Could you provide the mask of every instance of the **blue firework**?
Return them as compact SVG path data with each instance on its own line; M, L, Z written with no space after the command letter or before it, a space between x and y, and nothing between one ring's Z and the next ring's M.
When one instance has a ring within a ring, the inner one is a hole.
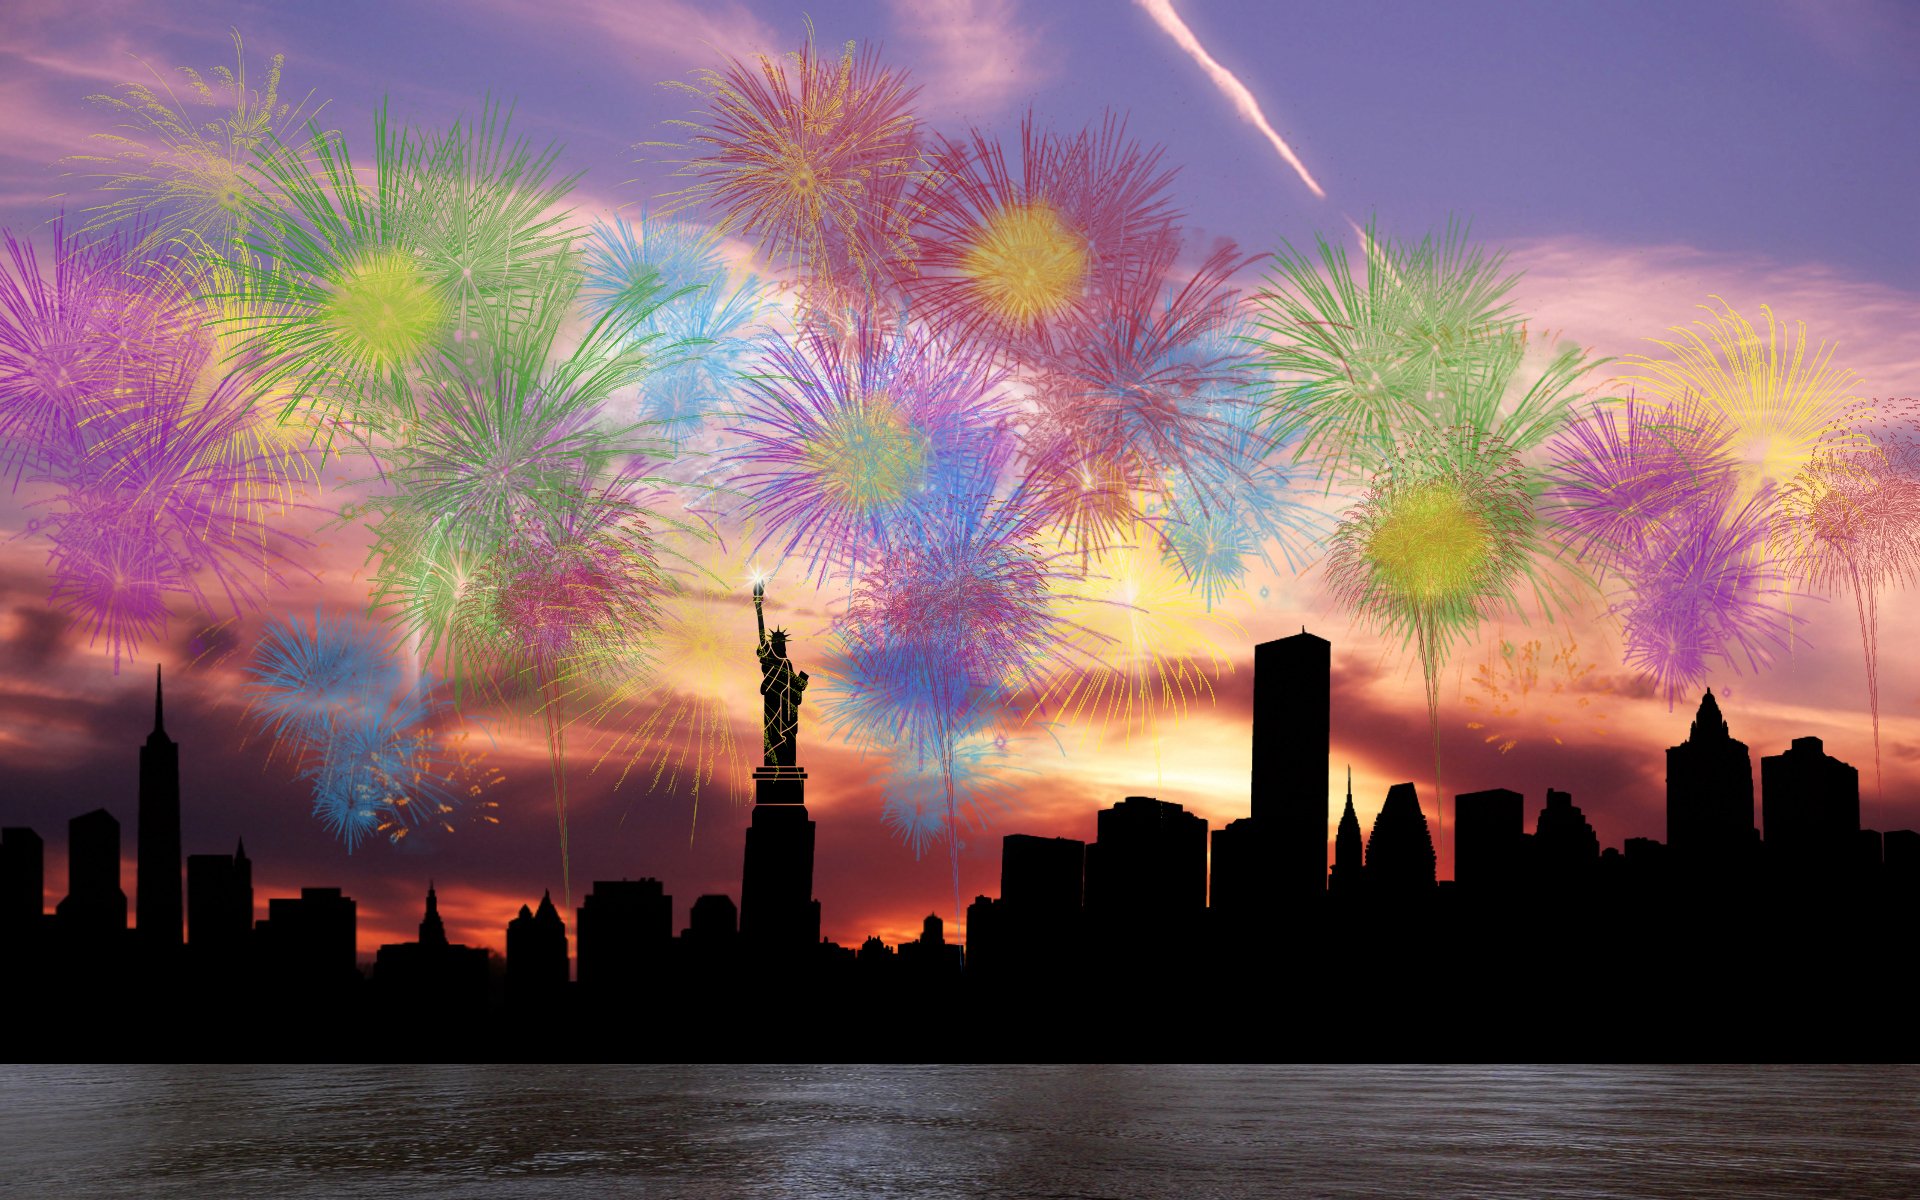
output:
M364 707L332 721L323 740L312 743L303 776L313 786L313 815L351 851L369 834L380 833L397 842L413 828L444 820L458 803L455 764L443 753L432 725L443 704L425 676L384 703Z
M375 705L386 706L401 678L391 642L373 625L345 617L330 618L316 610L311 627L287 616L269 622L249 669L252 712L260 728L277 742L289 738L326 739L335 725Z
M599 316L619 309L630 297L651 295L652 310L633 327L632 336L680 349L659 361L640 389L634 419L655 427L662 436L679 443L699 433L707 417L726 408L734 387L762 347L766 288L751 274L735 285L713 234L643 215L637 222L618 221L596 224L586 253L584 295L588 311Z

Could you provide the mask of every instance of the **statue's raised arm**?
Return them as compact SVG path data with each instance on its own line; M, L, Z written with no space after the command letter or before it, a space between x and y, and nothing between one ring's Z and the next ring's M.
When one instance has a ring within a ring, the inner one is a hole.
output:
M763 608L765 588L765 581L756 581L753 586L752 592L758 627L758 645L764 648L767 642L767 635L764 621Z

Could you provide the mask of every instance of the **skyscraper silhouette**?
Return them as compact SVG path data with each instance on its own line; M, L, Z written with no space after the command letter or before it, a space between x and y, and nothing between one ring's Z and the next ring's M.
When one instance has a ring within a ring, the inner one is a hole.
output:
M1825 885L1851 869L1860 830L1859 770L1825 752L1820 737L1794 738L1788 751L1761 759L1762 801L1765 852L1771 866L1785 882Z
M1719 876L1748 864L1757 843L1754 818L1752 765L1747 745L1732 736L1710 687L1703 697L1685 743L1667 749L1667 840L1674 870L1684 879Z
M1182 805L1142 796L1131 796L1096 815L1097 837L1086 853L1086 909L1089 916L1103 923L1109 931L1163 923L1188 924L1201 921L1206 906L1208 837L1206 819L1186 811Z
M197 954L231 958L239 953L253 927L254 904L250 862L241 839L233 855L192 855L187 858L188 946Z
M1591 883L1599 861L1600 849L1597 834L1579 807L1573 804L1571 793L1549 788L1545 805L1537 818L1535 832L1531 840L1530 853L1536 886L1545 891L1564 893L1577 890Z
M659 879L645 878L634 881L596 881L576 914L577 980L582 989L600 996L637 995L664 966L672 938L672 899Z
M1462 892L1486 893L1510 890L1520 882L1526 845L1524 825L1524 796L1510 789L1498 788L1456 795L1455 848L1454 880Z
M1269 858L1261 877L1271 879L1271 894L1282 904L1300 903L1323 895L1327 887L1328 857L1330 734L1330 641L1303 632L1255 646L1251 816Z
M127 901L120 884L120 827L118 821L103 808L70 819L68 849L68 894L57 904L57 916L68 935L92 941L123 934L127 926Z
M563 995L569 980L568 938L565 925L547 890L536 913L523 904L517 917L508 924L506 934L506 988L508 1003L530 1006L550 1005Z
M165 734L160 669L156 667L155 725L139 752L139 772L136 901L136 924L142 942L159 949L177 947L182 941L181 828L178 746Z
M1349 765L1345 805L1336 832L1334 861L1328 890L1345 898L1357 894L1364 886L1364 853L1361 832L1353 802L1351 786L1351 769Z
M1418 803L1415 784L1406 782L1392 785L1370 833L1366 849L1366 872L1369 891L1377 896L1399 897L1432 889L1436 881L1436 857L1429 827Z

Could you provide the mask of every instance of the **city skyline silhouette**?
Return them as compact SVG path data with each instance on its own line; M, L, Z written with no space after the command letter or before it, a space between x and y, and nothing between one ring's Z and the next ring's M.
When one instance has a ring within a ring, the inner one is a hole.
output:
M797 982L843 1001L968 997L985 1002L1032 994L1177 996L1196 969L1250 988L1306 964L1336 968L1340 981L1304 1007L1369 1013L1419 976L1460 998L1486 986L1569 982L1595 972L1602 945L1570 930L1609 934L1634 947L1640 968L1609 972L1606 984L1626 993L1683 979L1710 998L1760 980L1805 999L1780 973L1796 965L1858 966L1842 949L1855 946L1880 966L1823 978L1823 1004L1866 999L1850 990L1897 961L1888 943L1920 917L1920 831L1861 828L1858 771L1806 736L1755 762L1710 688L1667 755L1667 839L1636 837L1604 849L1571 790L1550 789L1537 810L1523 794L1499 787L1455 796L1457 878L1437 878L1435 839L1411 781L1394 784L1365 832L1346 796L1331 857L1312 885L1299 876L1333 807L1315 800L1330 772L1332 643L1306 631L1257 646L1249 814L1218 829L1177 803L1131 794L1097 809L1092 840L1003 834L999 891L967 905L964 940L949 940L941 914L927 913L917 938L843 945L823 936L821 902L813 896L817 823L806 810L807 762L792 700L767 697L764 753L737 892L701 894L676 937L670 880L595 879L569 914L547 892L501 924L504 953L451 941L429 878L414 939L383 944L368 965L357 952L356 901L341 888L318 880L291 896L259 896L242 833L232 853L166 854L180 842L179 746L166 734L163 684L157 671L152 730L140 750L132 838L139 848L131 891L120 867L129 830L108 808L74 815L66 832L68 894L44 905L45 853L62 842L15 824L0 832L0 955L17 968L8 999L16 1019L60 1039L96 1031L105 1013L130 1002L162 1022L203 1029L210 1003L277 1006L289 1014L434 1012L443 1030L474 1030L518 1017L564 1020L566 1053L590 1053L596 1032L639 1012L672 1013L699 1026L758 1011L763 988ZM769 649L762 625L763 676L779 689L797 668ZM1787 1035L1844 1053L1856 1044L1832 1029Z

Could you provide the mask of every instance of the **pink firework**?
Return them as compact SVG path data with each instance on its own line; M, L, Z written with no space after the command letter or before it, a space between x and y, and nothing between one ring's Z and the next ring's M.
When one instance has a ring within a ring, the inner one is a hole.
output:
M705 105L697 120L673 122L689 131L690 158L681 160L677 173L697 180L674 196L674 210L699 202L719 209L716 233L739 231L755 238L768 256L793 263L809 278L844 272L860 282L874 279L887 259L903 257L909 221L903 203L907 184L924 170L911 103L918 89L908 85L904 73L882 67L872 46L857 50L850 43L839 58L817 52L810 34L799 50L778 58L761 54L753 63L731 58L723 69L696 71L694 84L675 84Z
M861 320L845 337L822 327L773 346L761 375L753 378L734 433L744 441L733 457L737 486L752 498L769 529L761 544L775 544L782 555L801 553L820 578L866 559L913 510L939 498L929 492L942 477L995 457L1010 434L1003 373L978 352L956 347L910 328L885 329Z
M61 471L40 478L59 487L51 515L35 524L52 541L53 604L90 626L93 641L103 640L116 663L165 629L168 595L181 595L203 611L224 608L238 615L263 603L268 585L284 584L283 569L298 567L279 547L305 544L269 523L269 516L288 512L285 458L246 454L237 449L256 442L248 433L270 417L258 410L252 377L229 373L204 397L195 393L205 352L203 347L119 393L113 408L89 420L88 451Z
M1910 470L1911 441L1883 426L1913 428L1915 411L1911 404L1893 403L1878 413L1856 408L1842 453L1819 449L1778 497L1774 535L1787 570L1801 583L1816 592L1852 591L1856 604L1874 735L1877 789L1881 782L1878 671L1878 599L1883 588L1904 586L1920 575L1920 479Z
M1178 240L1170 235L1157 238L1150 250L1101 278L1087 302L1064 321L1059 348L1043 357L1035 382L1036 413L1027 431L1028 458L1050 516L1082 549L1099 550L1134 526L1138 497L1153 497L1158 509L1172 508L1176 488L1201 508L1222 503L1246 480L1219 478L1245 426L1254 381L1247 359L1222 342L1234 316L1236 294L1227 281L1249 261L1229 243L1218 246L1184 284L1173 282Z
M1109 113L1099 125L1072 136L1037 130L1031 112L1023 122L1016 162L1009 163L1007 150L976 129L965 141L942 137L931 157L934 170L918 194L914 232L919 258L903 285L917 314L946 334L1026 355L1059 344L1061 325L1088 301L1098 280L1165 236L1174 217L1166 191L1174 172L1160 168L1160 150L1143 151L1125 136L1124 122Z

